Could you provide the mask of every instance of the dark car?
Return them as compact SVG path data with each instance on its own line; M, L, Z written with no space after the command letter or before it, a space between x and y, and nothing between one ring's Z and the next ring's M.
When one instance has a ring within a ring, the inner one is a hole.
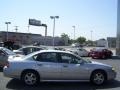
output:
M4 66L6 63L9 57L10 59L11 57L16 55L14 52L6 48L2 47L0 47L0 67L4 67Z
M91 57L94 59L96 58L100 59L111 58L113 54L111 50L99 48L100 49L94 49L90 50L89 55Z

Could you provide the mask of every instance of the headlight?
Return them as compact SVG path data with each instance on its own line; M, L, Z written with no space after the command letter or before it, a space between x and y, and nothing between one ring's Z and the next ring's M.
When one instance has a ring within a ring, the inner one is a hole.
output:
M116 71L115 67L112 67L112 71Z

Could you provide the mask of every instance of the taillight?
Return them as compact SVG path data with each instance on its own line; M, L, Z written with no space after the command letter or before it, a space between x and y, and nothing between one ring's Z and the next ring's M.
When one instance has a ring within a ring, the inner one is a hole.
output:
M10 62L6 61L5 66L9 67L9 63Z

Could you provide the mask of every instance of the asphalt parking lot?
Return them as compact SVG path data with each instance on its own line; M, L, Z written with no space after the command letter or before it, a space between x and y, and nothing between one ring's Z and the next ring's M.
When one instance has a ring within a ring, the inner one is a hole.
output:
M115 80L107 82L104 85L98 86L93 85L88 82L43 82L36 86L27 86L25 85L19 80L8 78L3 76L3 73L1 69L0 72L0 90L120 90L120 59L117 59L113 58L115 59L110 59L102 60L98 59L94 61L96 61L104 63L109 64L115 67L117 72L117 76Z

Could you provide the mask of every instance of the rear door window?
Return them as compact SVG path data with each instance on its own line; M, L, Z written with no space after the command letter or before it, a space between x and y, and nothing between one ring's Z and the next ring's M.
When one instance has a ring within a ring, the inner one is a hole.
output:
M57 54L53 52L45 52L47 53L42 53L34 56L33 58L37 61L44 62L56 62L57 60Z

